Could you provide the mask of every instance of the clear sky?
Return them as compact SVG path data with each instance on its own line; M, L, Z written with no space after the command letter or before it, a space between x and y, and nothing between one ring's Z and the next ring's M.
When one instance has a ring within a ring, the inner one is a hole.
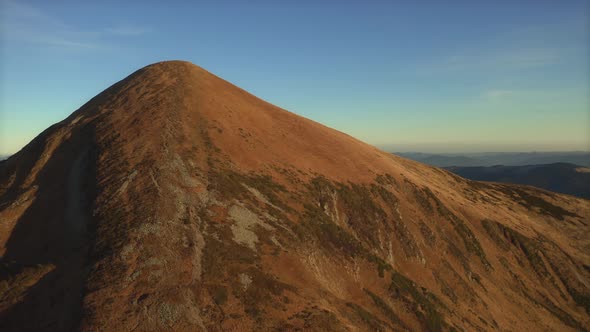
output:
M590 150L590 0L544 1L310 1L221 1L200 3L189 1L93 1L85 5L80 1L0 1L1 52L0 63L0 154L16 152L45 128L63 119L96 94L144 65L163 60L178 59L190 61L274 104L392 151L452 152L473 151Z

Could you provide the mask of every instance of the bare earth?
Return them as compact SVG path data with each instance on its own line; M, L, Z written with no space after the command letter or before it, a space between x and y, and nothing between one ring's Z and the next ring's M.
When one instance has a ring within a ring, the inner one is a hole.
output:
M530 187L469 181L442 170L388 154L342 133L273 106L188 62L172 61L146 66L98 95L66 119L46 130L18 153L0 164L0 331L78 330L91 331L263 331L267 330L368 331L448 331L577 331L590 329L590 201Z

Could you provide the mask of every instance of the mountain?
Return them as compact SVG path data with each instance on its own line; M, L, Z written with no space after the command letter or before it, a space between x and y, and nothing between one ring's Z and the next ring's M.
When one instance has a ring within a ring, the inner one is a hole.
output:
M590 203L582 199L525 186L470 181L449 172L386 153L342 133L269 104L188 62L174 61L148 65L99 94L67 118L49 128L0 165L0 331L147 331L314 330L318 331L379 330L426 330L430 331L547 330L576 331L590 328Z
M475 153L453 154L436 154L413 152L404 152L396 153L397 155L427 164L440 167L460 166L464 167L469 166L492 166L496 165L517 166L559 163L567 163L590 167L590 152L576 151L571 152L493 152Z
M520 166L501 166L501 165L489 167L447 167L446 169L458 175L472 180L485 181L490 181L530 185L556 192L563 193L580 197L590 199L590 168L582 167L577 165L565 163L557 163L553 164Z

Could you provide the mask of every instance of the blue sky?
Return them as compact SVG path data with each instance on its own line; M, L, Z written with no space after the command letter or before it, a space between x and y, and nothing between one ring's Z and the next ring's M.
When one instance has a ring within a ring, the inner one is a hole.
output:
M0 154L16 152L45 128L63 119L96 94L144 65L162 60L181 59L190 61L274 104L392 151L454 152L473 151L590 150L590 1L422 1L414 3L398 1L339 2L335 1L301 1L285 4L275 1L230 2L146 1L115 2L31 1L0 0L1 35L0 72Z

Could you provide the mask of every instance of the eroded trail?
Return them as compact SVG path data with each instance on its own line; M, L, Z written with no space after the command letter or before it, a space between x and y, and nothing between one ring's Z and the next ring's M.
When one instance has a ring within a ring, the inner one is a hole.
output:
M89 166L89 150L83 150L77 157L72 164L70 169L67 186L66 223L68 232L67 241L71 244L72 248L77 248L85 244L88 237L89 211L89 201L87 195L84 191L83 185L88 174Z
M61 266L62 271L69 283L64 299L63 308L60 312L59 326L58 330L63 331L76 329L80 321L83 292L87 273L86 269L90 238L89 234L90 208L89 192L85 190L85 184L91 176L90 159L90 149L82 150L71 165L66 185L67 189L65 219L65 239L70 253Z

